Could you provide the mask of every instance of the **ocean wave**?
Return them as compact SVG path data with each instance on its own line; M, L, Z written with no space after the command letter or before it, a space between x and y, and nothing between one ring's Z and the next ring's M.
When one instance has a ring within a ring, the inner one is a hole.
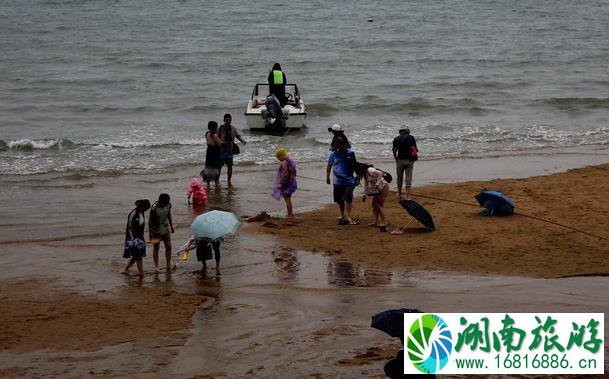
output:
M168 147L191 146L201 146L206 145L206 141L202 139L190 139L178 141L165 141L161 140L157 141L140 141L142 140L134 141L130 140L126 141L114 141L95 143L87 143L82 145L93 146L97 148L117 148L121 149L140 148L161 148Z
M27 139L13 140L6 142L0 139L0 150L13 150L28 151L40 149L42 150L47 149L61 149L70 148L76 146L75 143L67 139L60 139Z
M553 106L563 111L576 111L584 109L588 109L609 108L609 98L577 97L554 97L540 100L543 104Z
M48 84L55 85L112 85L132 83L137 83L137 80L133 78L123 78L119 79L115 78L76 78L72 79L54 78L42 78L44 79L30 80L27 83L30 85L44 85ZM49 88L43 87L44 88L48 90Z
M359 100L344 104L339 108L327 103L314 103L307 106L308 112L317 116L328 116L339 111L353 111L382 112L388 113L395 112L405 112L411 114L427 113L432 114L441 114L463 112L470 113L475 115L492 111L493 109L487 107L475 100L470 98L464 98L449 100L445 102L434 102L421 98L413 98L405 102L393 103L384 102L379 96L368 95Z
M315 114L317 116L327 116L338 111L340 109L327 103L312 103L306 105L307 109L307 112L311 114Z
M18 113L37 111L64 111L80 113L90 112L107 113L130 112L143 113L166 110L163 108L149 105L145 106L123 107L106 105L88 104L42 104L40 105L22 105L4 109L7 111Z
M525 87L529 85L528 81L520 80L515 80L508 82L484 79L479 80L472 80L453 82L432 81L423 83L423 85L427 87L446 88L456 88L477 89L481 89L490 90L488 89L501 90L512 89Z

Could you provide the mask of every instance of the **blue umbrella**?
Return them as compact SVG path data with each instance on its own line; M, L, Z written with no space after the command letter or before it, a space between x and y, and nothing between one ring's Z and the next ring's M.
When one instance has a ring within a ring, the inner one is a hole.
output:
M485 190L473 197L478 201L480 205L488 210L489 215L498 214L513 214L515 208L513 203L507 196L502 193L498 191L490 190Z
M435 230L435 227L432 216L430 214L426 209L414 200L400 200L399 202L404 209L415 219L418 221L429 230L431 231Z
M404 332L404 313L422 313L417 309L400 308L402 309L391 309L377 314L372 317L371 327L375 328L388 334L393 337L397 337L403 340Z
M233 213L222 211L214 210L197 216L191 224L191 229L196 239L203 239L216 240L224 236L234 234L240 222L238 218Z

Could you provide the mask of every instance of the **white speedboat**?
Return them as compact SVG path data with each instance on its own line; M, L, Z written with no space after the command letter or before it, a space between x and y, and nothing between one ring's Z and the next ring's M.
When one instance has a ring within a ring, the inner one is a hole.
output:
M270 131L278 129L299 129L303 127L306 116L306 108L304 103L295 84L285 84L285 90L287 103L282 109L277 105L282 111L280 116L276 116L273 112L274 104L266 103L274 100L277 101L275 96L269 96L269 85L260 83L255 86L245 112L246 122L250 130L268 130Z

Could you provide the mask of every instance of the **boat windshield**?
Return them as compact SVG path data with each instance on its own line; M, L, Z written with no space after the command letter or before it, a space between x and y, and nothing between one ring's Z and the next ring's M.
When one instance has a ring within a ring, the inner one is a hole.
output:
M253 91L251 98L254 102L259 103L265 104L266 98L269 94L269 85L265 83L257 83ZM288 103L292 103L296 102L296 99L300 99L299 91L295 84L285 84L285 90L286 96L288 100Z

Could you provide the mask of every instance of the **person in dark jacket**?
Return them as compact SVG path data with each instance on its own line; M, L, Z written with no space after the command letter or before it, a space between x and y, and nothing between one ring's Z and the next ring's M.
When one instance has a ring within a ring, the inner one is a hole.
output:
M287 103L285 92L285 85L287 82L286 76L283 72L279 63L274 63L273 67L268 76L269 90L270 94L274 94L280 102L281 107L285 106Z
M398 194L400 201L402 198L402 185L405 178L405 196L408 200L412 182L413 165L417 158L417 154L418 150L415 138L410 134L410 130L407 128L399 129L399 135L394 138L392 150L396 163Z
M333 138L331 142L331 150L336 150L340 144L344 144L348 149L352 148L347 138L341 125L337 124L334 124L327 130L333 134Z
M124 274L128 274L130 267L135 263L137 263L138 272L140 276L143 276L143 259L146 255L145 250L144 236L145 224L145 213L150 207L150 202L146 199L135 201L136 208L131 211L128 216L128 220L126 228L125 243L125 247L123 255L124 258L129 258L129 261L125 268L120 272ZM136 240L135 239L141 240L143 247L143 249L138 249L129 246L128 242Z

